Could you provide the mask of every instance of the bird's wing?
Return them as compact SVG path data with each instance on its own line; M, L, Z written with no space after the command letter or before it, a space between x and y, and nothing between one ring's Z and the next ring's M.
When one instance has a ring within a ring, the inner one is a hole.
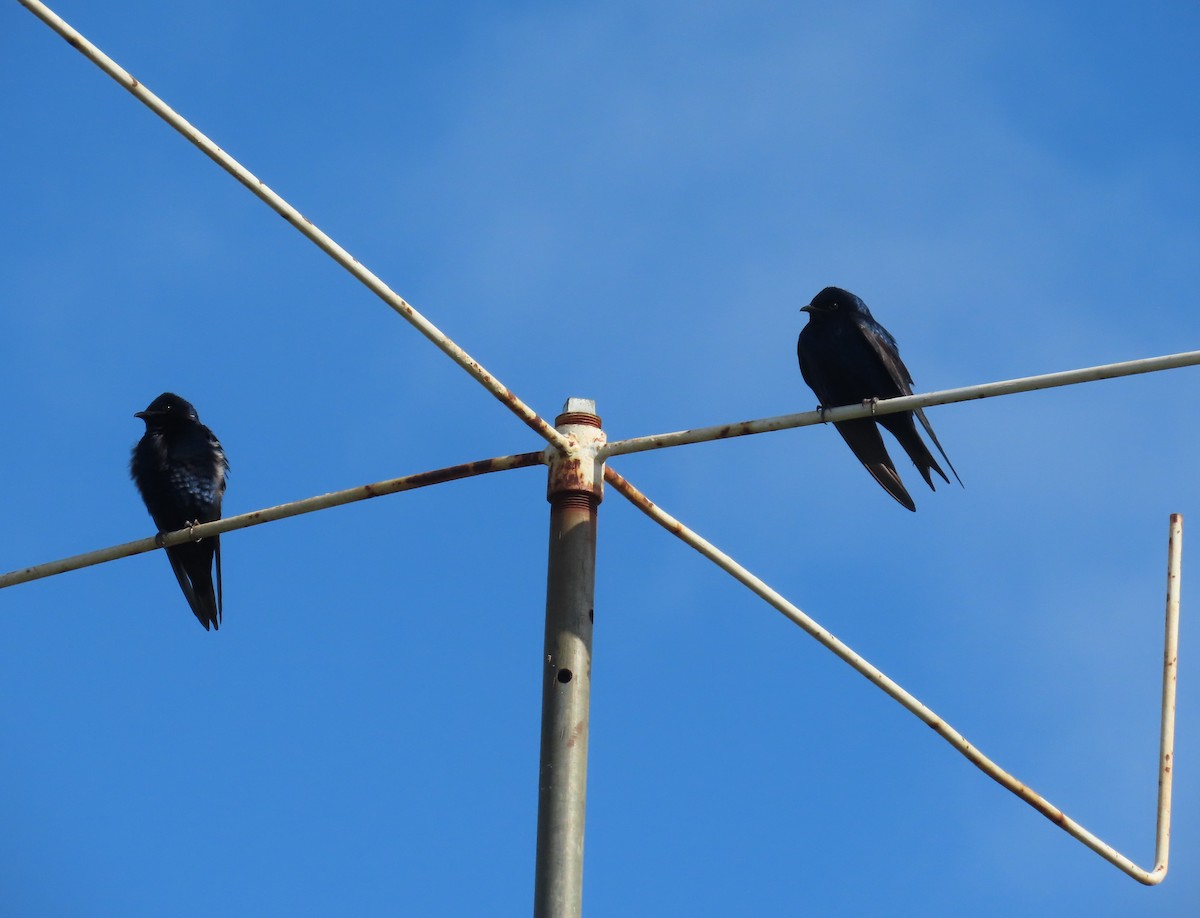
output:
M835 427L858 459L881 486L903 506L915 512L915 504L902 482L888 454L878 427L873 419L867 418L835 423Z
M874 320L858 314L853 319L862 336L868 343L879 358L898 390L905 395L911 395L912 377L899 355L897 344L891 334Z
M903 395L911 395L913 381L910 373L900 357L897 344L889 332L872 319L862 316L856 316L855 321L864 338L876 353L899 390ZM918 408L914 412L928 435L940 452L961 487L962 481L936 435L923 410Z
M218 482L217 491L217 505L226 489L227 479L230 467L227 457L219 441L209 428L204 427L215 462L214 473Z

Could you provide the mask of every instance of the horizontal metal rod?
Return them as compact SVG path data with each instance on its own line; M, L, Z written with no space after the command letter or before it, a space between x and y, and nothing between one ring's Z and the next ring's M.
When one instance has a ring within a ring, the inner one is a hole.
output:
M609 466L605 471L605 480L646 515L738 580L926 724L984 773L1128 875L1146 885L1157 885L1166 875L1166 848L1162 827L1170 827L1170 772L1173 756L1174 681L1173 655L1178 626L1179 539L1173 538L1169 558L1169 582L1174 584L1174 603L1168 595L1167 612L1167 662L1164 671L1163 749L1160 758L1160 794L1158 808L1159 835L1155 869L1147 871L1094 835L985 756L933 711L756 576L658 506ZM1167 689L1168 675L1170 683L1170 736L1165 725L1168 719ZM1167 789L1165 797L1161 789L1165 780ZM1172 517L1173 535L1176 517Z
M489 391L496 398L543 438L561 449L566 447L566 440L537 413L438 328L296 209L57 15L39 0L17 0L25 7L248 189L380 298Z
M904 411L938 405L999 396L1196 365L1200 365L1200 350L1180 353L945 390L877 401L874 405L853 405L806 412L612 441L600 450L600 458L687 444Z
M544 450L476 461L337 491L235 516L157 536L126 543L11 572L0 576L0 589L109 561L219 534L358 501L489 473L544 464Z

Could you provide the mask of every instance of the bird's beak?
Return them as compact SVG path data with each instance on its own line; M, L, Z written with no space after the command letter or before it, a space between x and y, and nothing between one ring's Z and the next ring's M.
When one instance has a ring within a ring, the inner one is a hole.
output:
M815 311L812 305L810 304L803 307L802 306L800 311L809 313L813 313Z
M145 420L148 418L148 413L144 411L139 411L134 414L134 417Z

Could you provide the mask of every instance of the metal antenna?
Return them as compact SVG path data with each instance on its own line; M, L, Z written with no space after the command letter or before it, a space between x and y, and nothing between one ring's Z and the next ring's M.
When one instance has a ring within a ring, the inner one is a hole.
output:
M309 220L38 0L17 0L295 227L425 336L549 444L543 452L498 457L352 488L0 575L0 588L231 530L356 501L481 474L546 464L550 467L547 495L551 505L547 592L535 898L535 916L576 918L581 912L597 512L605 479L645 514L748 587L929 726L981 770L1121 870L1148 886L1161 882L1167 871L1173 762L1182 516L1171 517L1160 742L1158 820L1154 868L1139 867L987 758L930 709L745 568L662 509L603 461L608 456L822 423L1200 364L1200 350L886 400L869 406L848 406L633 438L608 444L591 400L571 398L553 427L459 346Z

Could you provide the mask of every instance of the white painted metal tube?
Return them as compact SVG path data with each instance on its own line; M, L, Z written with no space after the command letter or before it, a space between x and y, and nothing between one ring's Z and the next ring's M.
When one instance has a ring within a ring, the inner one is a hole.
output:
M25 7L248 189L362 283L481 384L496 398L547 441L563 449L567 445L558 432L457 344L285 200L148 89L39 0L17 0Z
M649 517L738 580L934 730L980 770L1131 877L1146 885L1157 885L1166 875L1170 816L1170 779L1173 756L1174 691L1178 625L1181 529L1182 517L1172 515L1172 537L1169 558L1169 583L1160 760L1157 845L1155 866L1151 871L1138 866L997 765L925 705L756 576L652 502L611 467L606 467L605 480Z
M231 531L358 501L493 472L545 464L544 450L482 460L341 490L223 519L170 533L126 543L11 572L0 576L0 589L113 560Z
M1174 765L1174 739L1178 653L1178 640L1181 584L1182 514L1172 514L1170 518L1170 532L1167 580L1167 594L1160 744L1158 819L1156 836L1155 871L1160 880L1166 873L1169 855L1171 802Z
M911 410L932 406L1159 371L1200 364L1200 350L976 385L878 401L873 405L854 405L666 433L612 441L602 448L600 458L686 444Z

